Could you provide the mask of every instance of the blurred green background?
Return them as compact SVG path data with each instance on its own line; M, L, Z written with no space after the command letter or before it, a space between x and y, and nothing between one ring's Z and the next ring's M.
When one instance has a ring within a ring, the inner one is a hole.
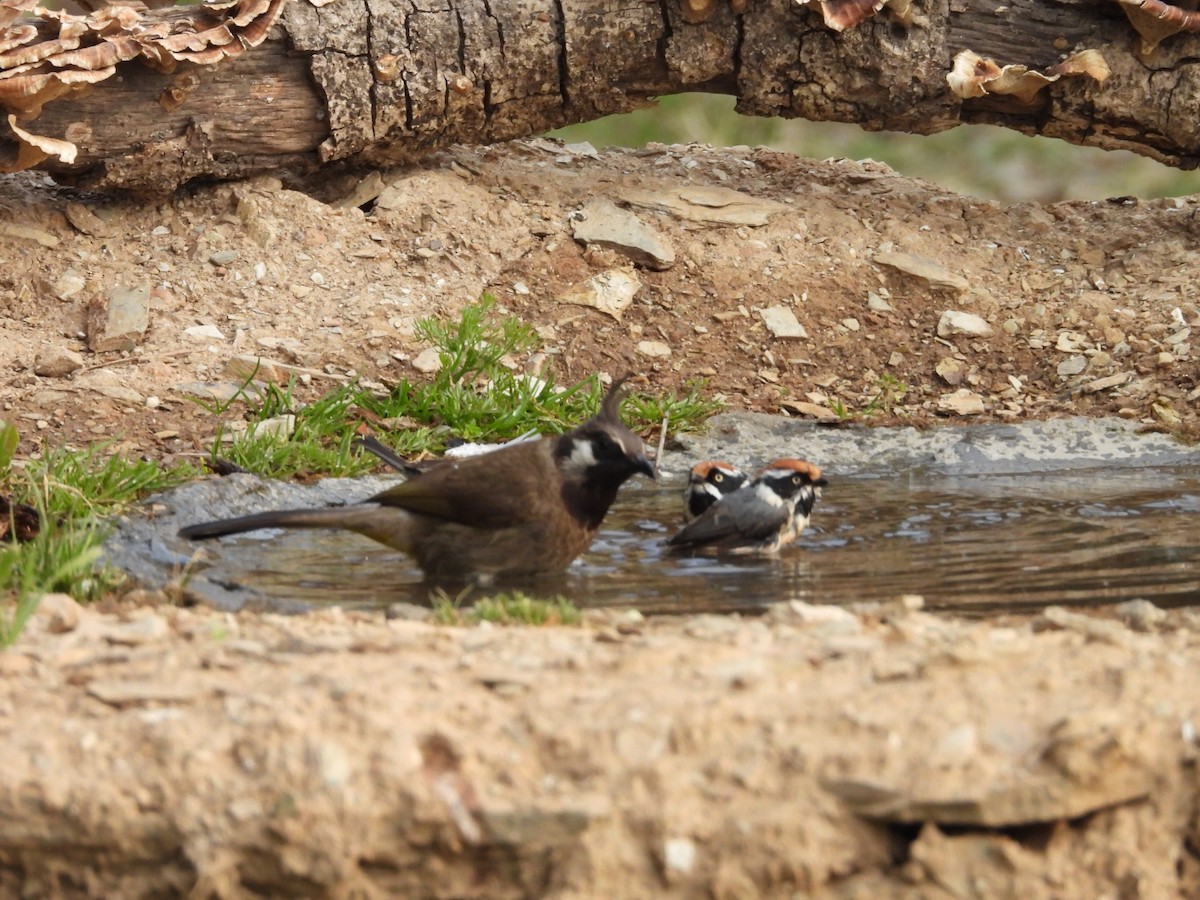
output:
M933 136L867 132L854 125L749 117L735 113L733 96L690 94L662 98L657 107L557 130L550 135L570 141L588 141L598 148L609 146L640 147L648 142L683 143L694 141L720 146L744 145L766 146L811 158L838 157L879 160L907 175L926 179L958 192L998 201L1092 199L1128 195L1146 198L1200 193L1200 171L1183 172L1126 151L1109 151L1073 145L1060 140L1029 136L993 126L964 126Z

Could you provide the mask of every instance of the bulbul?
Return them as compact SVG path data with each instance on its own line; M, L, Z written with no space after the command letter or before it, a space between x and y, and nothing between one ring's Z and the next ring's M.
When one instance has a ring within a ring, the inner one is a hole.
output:
M541 575L561 572L588 547L622 484L636 472L655 478L656 471L640 439L619 420L622 378L609 390L597 415L566 434L518 443L485 454L441 462L360 503L342 507L274 511L189 526L178 532L184 538L210 538L264 528L330 528L351 530L412 556L427 577L444 579L497 578Z
M745 485L749 478L748 474L729 462L713 460L704 460L691 467L687 484L684 491L684 521L691 521L699 516L720 499Z
M671 548L687 551L710 551L735 554L771 554L795 540L807 525L814 503L826 481L816 465L803 460L785 458L774 461L760 471L752 481L714 503L700 516L686 525L666 542Z

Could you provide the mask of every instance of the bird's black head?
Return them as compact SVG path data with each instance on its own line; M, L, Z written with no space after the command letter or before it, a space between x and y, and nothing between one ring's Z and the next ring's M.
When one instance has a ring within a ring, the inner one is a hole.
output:
M768 486L781 497L792 503L795 508L806 516L810 514L815 501L820 495L820 488L827 485L827 481L822 475L819 467L807 461L796 459L777 459L767 466L757 475L757 481Z
M652 478L656 477L656 468L648 458L641 438L624 425L619 414L623 378L614 383L605 397L599 413L572 431L561 436L555 442L553 452L555 462L564 479L563 496L575 516L595 528L603 518L621 485L634 474L640 473Z
M749 479L748 474L732 464L721 460L707 460L697 463L691 468L685 494L686 515L689 519L697 517L727 494L743 486Z

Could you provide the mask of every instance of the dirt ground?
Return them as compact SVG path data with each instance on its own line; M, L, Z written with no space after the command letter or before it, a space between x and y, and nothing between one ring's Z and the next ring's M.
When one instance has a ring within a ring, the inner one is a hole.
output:
M897 606L861 611L789 606L757 620L594 615L580 629L455 629L339 611L294 618L171 608L143 594L84 612L55 599L0 662L0 893L30 896L666 896L1171 897L1200 895L1195 722L1200 636L1190 612L1129 611L1128 621L1055 613L1029 621L966 624ZM81 195L26 175L0 179L0 413L21 429L21 455L111 438L122 451L171 461L202 456L219 423L189 396L223 391L243 378L236 357L259 355L304 375L303 398L352 376L382 387L422 375L414 319L457 309L486 291L538 329L545 346L517 366L551 366L559 380L634 369L654 391L701 379L731 407L792 415L925 425L1083 413L1129 417L1149 428L1200 438L1200 378L1191 335L1199 327L1196 199L1004 206L957 196L868 162L802 160L769 150L666 147L611 153L531 141L440 155L416 169L328 181L314 197L271 180L198 188L162 202ZM674 251L669 268L636 267L614 241L583 244L572 237L580 209L597 198L627 206ZM592 277L641 285L618 316L578 303Z

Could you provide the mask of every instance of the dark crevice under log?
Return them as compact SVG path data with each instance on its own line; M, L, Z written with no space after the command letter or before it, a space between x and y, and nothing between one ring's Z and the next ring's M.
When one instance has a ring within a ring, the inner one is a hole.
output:
M867 128L932 134L962 123L989 123L1103 147L1131 149L1183 169L1200 165L1197 96L1200 91L1200 36L1172 36L1146 61L1136 55L1137 37L1117 4L1083 0L918 0L914 25L905 27L884 12L839 35L825 27L819 14L790 0L754 0L740 17L723 1L703 24L685 21L675 0L632 3L616 0L448 0L439 9L395 0L336 0L321 7L292 0L267 42L215 67L184 65L172 75L162 75L137 62L126 63L85 97L53 102L24 127L39 135L72 138L81 151L72 166L50 159L40 167L88 186L164 191L195 178L236 178L263 172L310 172L325 164L372 166L405 164L447 143L493 143L644 106L655 96L692 90L733 94L746 114L858 123ZM955 53L968 49L997 61L1043 68L1085 47L1101 50L1113 73L1103 85L1083 77L1065 78L1042 91L1031 105L1000 95L962 101L949 91L945 80ZM167 86L191 72L199 84L172 113L157 102ZM0 124L0 152L12 155L13 136Z

